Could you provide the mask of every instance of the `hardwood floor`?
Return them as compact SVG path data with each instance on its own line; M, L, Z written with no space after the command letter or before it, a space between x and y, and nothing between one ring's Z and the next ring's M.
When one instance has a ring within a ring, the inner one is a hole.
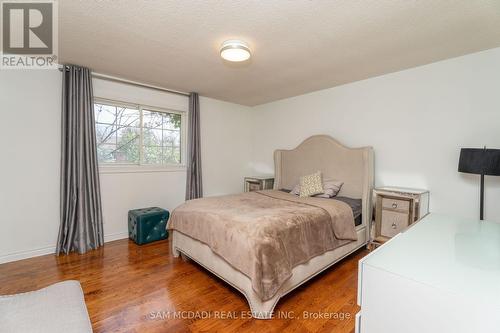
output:
M186 262L171 255L169 241L164 241L138 246L126 239L108 243L101 249L82 255L74 254L58 257L51 255L0 265L0 294L18 293L38 289L59 281L74 279L81 282L94 332L210 332L214 331L241 332L354 332L354 317L359 308L356 304L357 274L357 261L368 253L364 249L352 255L280 300L276 308L277 317L271 320L257 320L248 317L248 305L243 295L193 262ZM334 319L317 318L325 313ZM304 318L306 314L316 318Z

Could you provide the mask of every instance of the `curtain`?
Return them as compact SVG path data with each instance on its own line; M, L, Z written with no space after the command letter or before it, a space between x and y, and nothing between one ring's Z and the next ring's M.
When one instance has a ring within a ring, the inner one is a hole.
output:
M70 65L63 68L62 103L62 130L61 163L60 200L60 223L56 254L73 252L83 253L103 245L103 226L96 144L95 122L94 117L91 71L86 68Z
M189 200L199 198L203 196L202 181L201 156L200 135L200 121L199 98L198 93L190 93L189 98L188 132L187 163L186 200Z

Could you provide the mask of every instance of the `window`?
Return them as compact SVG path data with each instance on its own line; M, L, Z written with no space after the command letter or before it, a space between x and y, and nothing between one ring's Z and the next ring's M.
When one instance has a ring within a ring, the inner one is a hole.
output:
M161 109L138 105L131 105L114 102L95 100L94 105L98 159L100 164L115 165L142 165L159 166L182 165L184 156L183 150L184 120L185 113L181 112Z

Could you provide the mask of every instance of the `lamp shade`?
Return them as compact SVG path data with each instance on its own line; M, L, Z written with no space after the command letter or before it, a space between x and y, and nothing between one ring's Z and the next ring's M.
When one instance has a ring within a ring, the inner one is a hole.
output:
M472 148L462 148L460 154L458 169L459 173L460 172L475 174L480 174L494 176L500 176L500 149Z

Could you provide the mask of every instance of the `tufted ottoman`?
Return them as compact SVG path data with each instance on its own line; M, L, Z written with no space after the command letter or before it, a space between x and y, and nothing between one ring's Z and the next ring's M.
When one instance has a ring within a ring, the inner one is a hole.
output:
M166 226L169 216L169 212L164 209L155 207L131 210L128 213L128 226L129 238L133 240L137 244L141 245L155 241L165 239L168 237L168 231L166 230Z

